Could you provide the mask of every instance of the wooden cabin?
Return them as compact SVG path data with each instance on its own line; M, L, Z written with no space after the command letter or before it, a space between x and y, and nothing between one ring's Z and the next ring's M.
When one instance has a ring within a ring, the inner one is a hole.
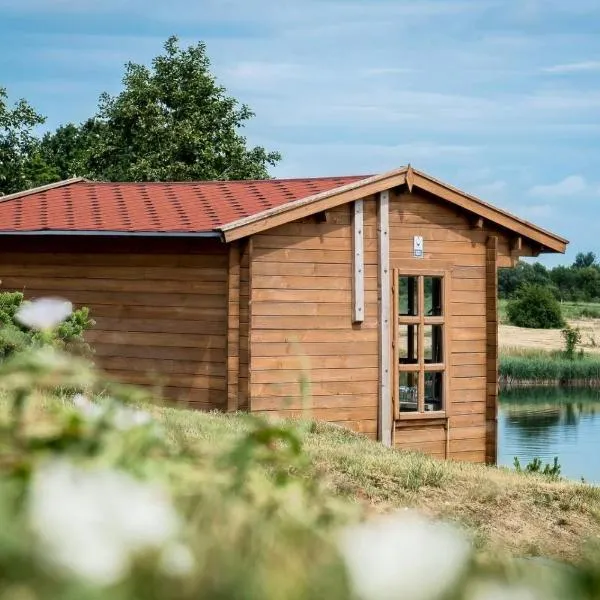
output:
M492 463L496 460L497 372L497 268L512 266L518 257L565 251L566 240L409 167L375 176L230 182L164 183L99 183L77 178L1 198L0 202L0 278L4 290L23 290L28 297L60 296L89 307L97 325L87 335L100 365L120 381L160 385L166 396L200 409L241 410L284 416L304 415L335 423L402 449L419 449L438 457Z

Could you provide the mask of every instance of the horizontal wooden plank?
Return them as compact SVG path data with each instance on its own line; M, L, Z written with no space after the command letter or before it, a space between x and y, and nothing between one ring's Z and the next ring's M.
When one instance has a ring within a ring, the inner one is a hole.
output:
M257 302L253 304L252 310L254 317L263 316L275 317L280 316L320 316L343 317L346 321L347 326L352 326L351 315L351 305L347 303L329 303L307 302L289 303L267 302ZM377 307L376 303L370 303L365 306L365 314L366 318L377 318ZM244 314L242 310L240 317Z
M399 428L397 426L395 433L395 438L396 444L418 444L424 442L446 441L446 429L442 426L437 425L435 426Z
M262 248L254 250L253 259L253 265L260 262L300 263L345 264L349 264L350 256L350 251L344 250L333 250L319 249L305 250L289 248L271 249ZM369 250L365 252L365 264L377 265L377 252Z
M355 331L377 330L377 320L373 317L367 319L361 324L360 329L352 330L352 323L351 319L345 316L259 316L253 315L253 319L252 323L253 329L260 330L276 330L280 332L289 330L298 331L313 329L322 330L339 330L336 334L330 333L328 339L335 341L338 335L343 335L352 339L356 339Z
M450 430L452 436L452 431L456 428L462 428L479 426L483 426L486 422L484 413L476 413L474 414L459 415L453 414L450 418Z
M338 303L351 303L351 290L300 290L278 289L253 289L252 298L253 303L265 301L266 302L279 302ZM365 303L377 303L377 291L365 291Z
M225 348L226 341L225 336L189 334L182 334L135 332L125 332L101 331L97 329L87 331L85 337L88 342L92 344L98 343L111 344L154 346L203 349L210 348Z
M485 392L486 388L486 380L487 382L485 375L480 377L458 378L452 378L450 387L452 392L456 391L480 389Z
M165 387L206 390L217 390L222 391L226 390L226 378L209 375L184 375L180 374L170 375L156 373L148 374L126 370L111 370L107 373L115 379L124 383L147 385L151 385L159 387Z
M0 278L4 279L8 277L23 277L30 280L37 278L70 279L146 280L169 280L195 282L202 281L226 281L227 273L226 268L211 267L207 266L203 268L185 267L173 268L145 266L81 266L77 264L65 265L21 264L0 264Z
M259 261L253 264L253 277L265 275L268 276L283 276L287 275L291 276L314 277L351 277L352 273L350 260L344 263L296 263ZM365 279L377 278L377 268L375 264L365 266Z
M286 409L282 402L282 408L278 410L271 410L267 411L255 409L255 402L261 397L259 396L252 398L252 412L272 417L287 418L318 419L330 422L333 421L372 420L376 412L375 407L330 408L317 408L316 404L312 407L309 406L305 409Z
M137 345L94 341L95 359L101 362L104 357L125 358L147 358L165 360L186 360L213 363L224 363L226 356L224 345L220 348L185 347L143 344Z
M269 357L260 357L254 356L252 363L253 372L275 369L306 369L310 371L312 367L324 369L344 369L378 367L378 359L376 354L370 355L356 355L352 353L348 354L329 356L291 356Z
M333 382L320 382L312 383L310 387L310 393L312 396L343 395L351 395L355 394L360 395L372 394L376 392L377 384L371 381L365 382L350 382L337 381ZM251 394L253 398L266 397L279 397L283 398L296 397L302 395L302 391L301 386L297 383L265 384L255 384L251 382Z
M487 339L487 332L485 327L472 327L458 326L456 327L452 326L450 334L452 342L461 341L481 341L485 342Z
M360 395L338 395L320 396L308 398L300 398L296 397L287 399L279 397L259 397L253 399L253 410L265 410L265 411L286 409L293 410L299 410L308 407L326 409L340 408L365 407L373 409L373 418L374 418L378 401L376 387L372 394Z
M94 306L98 304L140 306L167 306L177 308L191 308L206 307L217 308L226 306L226 300L225 295L183 294L157 293L135 293L103 292L69 291L67 295L69 300L78 305ZM28 289L26 296L32 298L57 295L55 290L41 289Z
M2 288L7 289L22 290L33 289L38 290L43 289L55 293L59 292L67 296L72 291L92 292L97 291L105 293L115 292L124 293L151 292L202 295L217 295L224 296L226 292L226 281L211 281L135 280L91 279L82 278L78 279L52 278L30 278L25 271L23 277L2 277Z
M119 356L115 357L102 357L97 360L105 370L122 370L126 364L127 369L133 372L149 373L153 372L166 375L173 374L182 374L211 375L219 377L224 377L226 373L226 366L224 361L216 362L205 362L186 360L179 360L159 358L146 358L122 357Z
M179 334L202 334L206 335L215 334L226 335L227 323L222 319L188 320L170 319L118 318L104 317L93 314L96 324L95 329L100 331L129 332L145 332Z
M326 278L322 277L306 276L281 276L253 275L253 290L266 289L307 290L351 290L352 286L352 281L351 277L330 277Z
M346 368L334 369L328 368L324 369L316 368L304 371L291 369L291 370L270 370L254 371L253 365L253 375L252 379L253 383L279 383L298 382L301 377L305 377L310 383L321 382L344 381L348 382L353 381L361 382L365 381L378 382L378 368L354 368L350 369Z
M224 244L222 253L208 253L194 254L190 252L182 254L162 254L108 253L104 252L98 253L55 253L49 252L37 253L16 253L6 252L0 253L0 265L57 265L98 266L105 267L109 266L124 267L128 266L139 267L191 267L228 268L228 255Z
M283 355L296 356L342 356L348 354L348 342L315 342L297 341L295 342L267 343L253 343L252 348L252 358L257 357L279 357ZM377 354L377 342L372 340L354 344L353 343L352 354L356 356L365 355L372 356ZM255 336L257 332L253 332L253 340Z
M102 317L113 318L127 320L131 318L144 319L178 320L203 322L209 320L225 324L227 315L227 308L223 302L218 306L214 307L182 306L151 306L135 305L113 304L98 304L94 303L91 307L91 316L95 319Z
M476 440L480 441L485 439L486 433L486 429L485 425L476 425L472 426L452 426L451 431L451 440Z
M456 378L465 377L486 377L486 364L481 364L479 365L458 365L453 367L452 372L452 376Z
M417 443L413 442L406 442L402 440L396 440L394 445L396 449L404 451L411 451L420 452L437 457L443 457L445 453L446 444L444 440Z
M450 364L454 367L474 365L486 365L487 361L487 354L483 351L478 353L470 353L466 352L462 353L457 353L453 352L450 354L451 358Z
M354 353L359 343L368 342L376 343L377 339L377 329L363 329L357 328L353 330L337 330L313 329L284 330L253 329L252 334L253 353L256 347L262 343L294 343L300 345L306 343L329 343L354 342L353 347L346 345L346 351L342 354ZM314 354L310 351L309 355Z

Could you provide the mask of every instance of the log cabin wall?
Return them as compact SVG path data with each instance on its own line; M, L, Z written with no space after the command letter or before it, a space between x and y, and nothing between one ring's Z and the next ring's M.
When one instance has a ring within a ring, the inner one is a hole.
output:
M251 410L283 416L309 416L339 424L374 438L377 434L378 374L378 328L376 203L372 197L364 201L365 318L363 323L353 325L352 280L352 203L326 211L326 221L318 216L280 226L252 237L250 324ZM311 394L312 402L307 402L305 391Z
M97 325L85 335L96 351L95 360L118 381L155 385L168 397L202 409L225 409L227 404L226 364L228 302L227 297L228 249L221 242L198 239L93 238L87 237L5 238L0 259L1 290L23 291L27 297L60 296L70 300L77 306L88 306Z
M475 220L426 194L415 192L390 196L390 267L401 271L446 272L449 276L446 286L446 329L445 340L447 356L446 375L446 419L397 420L393 437L397 448L421 450L440 458L479 462L495 459L496 430L495 422L497 378L496 329L497 325L495 296L488 298L488 294L496 294L495 281L496 255L499 238L505 254L510 253L508 241L496 231L487 231L480 220ZM412 258L414 236L422 236L424 241L424 257L419 259ZM493 234L496 245L488 249L489 234Z

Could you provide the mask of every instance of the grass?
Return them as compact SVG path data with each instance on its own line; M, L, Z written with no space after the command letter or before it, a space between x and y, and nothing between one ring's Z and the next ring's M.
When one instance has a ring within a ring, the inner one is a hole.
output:
M586 541L600 536L600 488L568 481L551 481L541 476L521 475L509 470L464 463L438 461L421 454L388 449L359 435L329 424L299 420L298 425L304 433L305 445L313 474L324 476L329 493L358 509L375 513L406 507L414 507L429 514L458 522L472 531L477 545L484 550L522 556L538 555L575 562L581 555ZM183 440L201 456L209 456L232 444L248 427L248 416L196 412L169 408L157 409L170 435ZM201 470L201 463L190 470Z
M501 385L518 385L524 383L538 385L584 385L595 386L600 385L600 356L596 354L587 354L583 356L578 356L573 360L566 358L561 350L549 351L537 349L510 348L503 351L500 356L499 373Z

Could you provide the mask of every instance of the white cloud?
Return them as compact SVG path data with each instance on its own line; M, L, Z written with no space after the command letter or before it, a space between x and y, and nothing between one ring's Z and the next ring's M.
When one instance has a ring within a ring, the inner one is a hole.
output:
M529 191L529 195L537 197L554 198L570 197L580 195L589 191L589 186L584 177L580 175L571 175L556 183L552 184L542 184L533 186Z
M582 61L582 62L559 64L543 68L542 71L547 73L556 74L565 74L581 72L600 71L600 61Z

